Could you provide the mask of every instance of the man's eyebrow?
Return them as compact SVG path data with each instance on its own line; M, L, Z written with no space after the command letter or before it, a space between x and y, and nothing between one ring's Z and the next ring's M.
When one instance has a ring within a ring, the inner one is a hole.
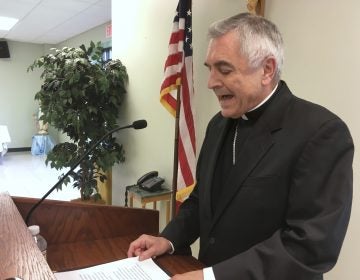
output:
M220 68L220 67L224 66L234 69L234 66L230 63L226 61L220 60L221 61L216 61L218 62L214 63L214 65L216 68ZM205 62L204 64L206 67L211 68L211 66L209 64Z

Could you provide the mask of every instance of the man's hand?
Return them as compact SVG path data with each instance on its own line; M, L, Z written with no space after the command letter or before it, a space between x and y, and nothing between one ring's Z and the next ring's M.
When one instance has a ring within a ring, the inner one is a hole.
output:
M162 237L156 237L144 234L130 244L127 254L129 258L130 257L138 256L140 261L153 257L158 256L170 251L171 247L170 242L166 239Z
M203 280L203 270L196 270L198 271L193 271L182 274L179 274L172 277L171 280Z

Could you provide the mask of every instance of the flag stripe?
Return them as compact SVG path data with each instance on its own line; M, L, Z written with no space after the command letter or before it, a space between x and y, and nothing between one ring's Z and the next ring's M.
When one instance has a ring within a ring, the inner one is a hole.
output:
M182 39L183 37L184 39L184 30L182 29L180 29L176 32L172 33L172 34L170 38L170 42L168 43L172 44L176 44L179 43ZM179 23L179 28L181 28L180 25Z
M181 61L182 57L182 53L178 52L175 53L170 55L169 55L165 64L165 70L164 68L165 74L165 75L170 74L174 74L180 72L177 70L181 69L182 63L178 63L176 62Z
M186 122L186 126L189 131L188 134L191 140L191 144L195 154L195 136L194 123L192 109L191 105L192 97L191 95L190 97L190 91L189 86L192 87L192 82L190 86L189 84L190 84L187 78L187 73L191 73L192 75L192 69L190 70L191 67L188 67L187 58L185 59L185 68L188 70L183 70L182 73L182 78L184 82L182 84L184 88L184 92L185 91L189 92L189 95L183 95L182 104L183 104L184 112L184 117ZM192 60L191 62L191 66L192 66Z
M170 86L176 87L177 85L181 85L181 81L179 76L176 74L171 74L165 79L164 79L163 83L163 87L164 89L162 91L165 89L170 87L170 89L171 90L166 90L167 93L174 89ZM176 96L177 95L173 96L176 97Z
M186 157L186 155L183 144L182 140L180 137L178 146L179 152L179 166L182 176L183 181L184 179L185 187L190 185L193 183L193 179L191 169L189 165L189 163Z

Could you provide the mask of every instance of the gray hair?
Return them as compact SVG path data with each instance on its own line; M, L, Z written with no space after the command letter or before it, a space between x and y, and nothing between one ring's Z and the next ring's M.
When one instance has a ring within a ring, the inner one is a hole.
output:
M276 66L275 79L279 81L282 68L284 57L283 39L276 25L268 20L260 16L253 15L249 13L242 13L213 23L209 28L208 35L210 39L214 39L226 34L231 31L236 31L239 36L240 48L240 53L248 59L250 66L255 68L259 66L266 57L273 56L276 62Z

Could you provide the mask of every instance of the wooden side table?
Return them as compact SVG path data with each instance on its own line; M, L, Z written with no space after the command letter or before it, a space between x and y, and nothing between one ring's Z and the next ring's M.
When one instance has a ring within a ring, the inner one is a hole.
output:
M130 187L128 190L129 202L129 206L133 208L133 200L134 198L138 200L141 204L142 208L145 208L146 204L152 202L153 204L153 209L156 210L157 202L158 201L166 201L166 224L169 222L170 218L170 202L172 194L172 191L168 189L162 189L158 191L154 192L150 192L139 188L140 187L135 185L135 186Z

